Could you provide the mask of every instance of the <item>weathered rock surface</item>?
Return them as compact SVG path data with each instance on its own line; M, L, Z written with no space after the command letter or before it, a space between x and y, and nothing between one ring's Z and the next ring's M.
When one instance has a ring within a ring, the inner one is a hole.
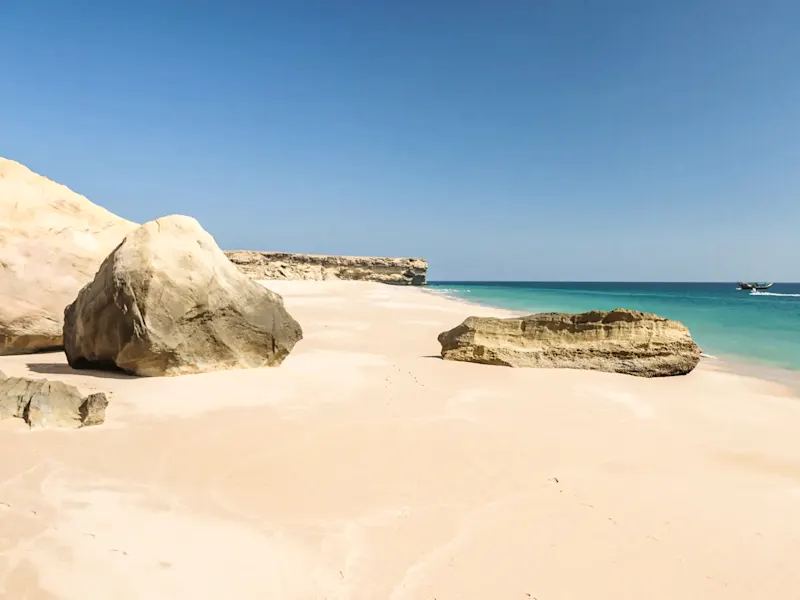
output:
M517 367L561 368L585 369L621 373L645 377L655 377L687 374L697 366L701 352L683 324L651 314L622 309L607 312L595 311L580 314L546 313L517 318L496 318L470 317L457 327L441 334L438 339L442 346L441 356L445 359Z
M100 424L104 422L108 401L104 393L96 393L85 396L75 387L58 381L9 377L0 372L0 419L15 417L23 419L33 428L76 428Z
M295 254L274 252L244 251L227 251L226 255L243 272L255 280L283 279L296 280L358 280L400 285L426 285L428 263L424 259L410 258L357 257L326 255Z
M65 311L64 344L69 364L76 368L95 367L116 367L133 374L148 376L175 375L227 369L279 365L302 337L301 327L286 311L281 297L248 278L229 261L211 236L191 217L173 215L149 222L134 231L106 258L93 281L81 290L76 299Z
M0 355L32 352L61 347L63 311L82 287L91 280L104 258L137 225L114 215L67 188L35 173L17 162L0 158Z

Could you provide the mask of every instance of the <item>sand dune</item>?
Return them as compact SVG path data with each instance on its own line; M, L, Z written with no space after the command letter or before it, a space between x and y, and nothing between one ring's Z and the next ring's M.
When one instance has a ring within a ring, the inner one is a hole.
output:
M307 334L280 368L136 380L115 374L72 373L61 354L0 357L0 369L10 375L50 377L111 394L105 426L73 431L28 431L20 420L0 422L0 597L11 599L107 600L208 599L530 599L800 598L800 575L793 562L800 553L800 403L779 385L701 367L686 377L652 380L594 372L510 369L439 361L436 335L471 314L498 314L418 290L364 282L267 282L280 294Z

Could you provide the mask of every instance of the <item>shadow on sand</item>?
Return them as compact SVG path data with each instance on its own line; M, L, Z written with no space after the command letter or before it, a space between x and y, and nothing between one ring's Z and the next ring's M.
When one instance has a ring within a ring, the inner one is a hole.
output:
M138 379L138 377L128 374L121 370L117 369L100 370L98 369L76 369L64 363L27 363L28 370L36 373L58 375L79 375L102 378L123 379Z

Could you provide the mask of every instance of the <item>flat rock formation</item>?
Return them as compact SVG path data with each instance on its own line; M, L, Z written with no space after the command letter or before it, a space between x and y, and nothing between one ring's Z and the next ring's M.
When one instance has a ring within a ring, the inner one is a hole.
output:
M96 393L85 396L79 392L77 388L59 381L50 381L46 379L31 379L6 376L0 371L0 420L14 417L23 419L33 428L78 428L103 423L108 402L105 393Z
M324 255L318 255L252 251L226 251L228 258L253 280L352 280L369 281L399 285L426 285L428 263L424 259L412 258L358 257Z
M62 324L64 308L74 299L80 289L91 280L104 258L137 225L117 216L67 188L35 173L17 162L0 158L0 355L24 353L62 347Z
M439 335L442 359L518 367L561 368L586 369L627 374L645 377L655 377L687 374L697 366L701 353L686 327L678 322L647 313L623 309L608 311L594 311L580 314L546 313L517 318L469 317L460 325Z
M75 368L118 368L133 374L147 376L176 375L228 369L279 365L302 337L301 328L285 309L282 298L246 276L229 261L211 236L191 217L173 215L149 222L129 234L105 260L93 281L84 288L65 312L64 345L69 364Z

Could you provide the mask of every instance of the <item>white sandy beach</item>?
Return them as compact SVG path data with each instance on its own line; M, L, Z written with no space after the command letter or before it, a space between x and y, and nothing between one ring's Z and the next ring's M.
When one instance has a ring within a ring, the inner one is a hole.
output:
M280 368L137 380L113 373L72 372L61 353L0 357L0 369L9 375L56 378L89 390L112 392L105 425L83 429L29 431L21 419L0 422L0 597L15 600L307 599L372 600L760 599L800 599L800 423L800 402L780 385L701 366L687 377L653 380L597 372L511 369L440 361L437 335L472 314L501 314L414 289L366 282L268 282L302 325L305 336Z

